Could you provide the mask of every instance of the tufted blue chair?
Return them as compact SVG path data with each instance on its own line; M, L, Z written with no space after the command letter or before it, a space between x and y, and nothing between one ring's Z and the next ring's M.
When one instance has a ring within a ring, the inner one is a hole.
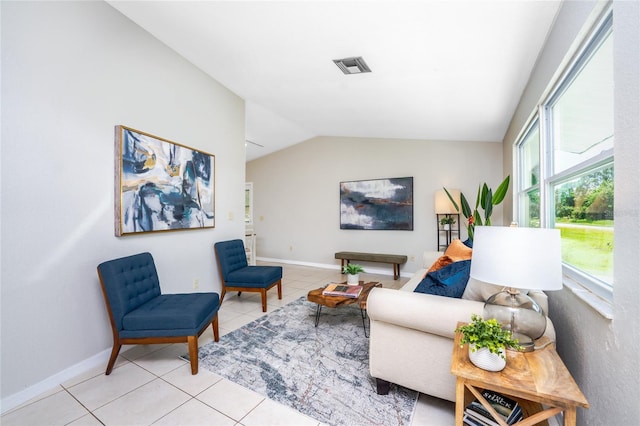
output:
M247 260L243 241L239 239L226 241L216 243L214 247L218 268L222 283L221 304L227 291L238 291L239 296L242 291L251 292L260 292L262 297L262 311L267 312L267 300L266 291L277 285L278 293L278 298L282 300L282 288L281 284L282 274L282 267L278 266L249 266Z
M220 302L218 293L161 294L157 272L151 253L142 253L101 263L97 268L106 305L112 327L114 344L105 374L110 374L123 344L147 344L188 342L192 375L198 373L198 336L212 323L215 341L219 341L218 312Z

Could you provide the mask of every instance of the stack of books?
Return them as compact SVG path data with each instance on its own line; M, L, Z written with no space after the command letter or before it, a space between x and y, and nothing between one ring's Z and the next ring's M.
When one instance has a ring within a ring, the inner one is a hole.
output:
M514 424L523 418L523 414L521 406L514 400L494 391L487 390L483 390L481 395L489 402L493 408L500 416L503 421L510 425ZM465 425L476 426L499 426L499 424L488 411L479 401L475 400L465 408L463 422Z
M362 292L363 286L357 285L349 285L345 284L331 283L326 286L322 293L323 295L328 296L335 296L344 297L355 298L359 297L360 293Z

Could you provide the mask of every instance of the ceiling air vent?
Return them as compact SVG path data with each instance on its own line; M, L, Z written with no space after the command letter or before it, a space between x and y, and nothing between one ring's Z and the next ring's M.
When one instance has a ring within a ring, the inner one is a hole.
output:
M341 69L344 74L358 74L362 73L371 72L371 71L362 57L349 57L351 58L337 59L332 61Z

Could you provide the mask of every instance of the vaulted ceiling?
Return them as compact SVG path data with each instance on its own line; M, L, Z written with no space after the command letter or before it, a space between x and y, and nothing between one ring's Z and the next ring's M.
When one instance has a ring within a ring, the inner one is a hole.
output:
M440 140L501 141L561 3L557 1L484 0L414 1L391 0L373 1L299 1L108 1L112 6L246 101L246 132L248 161L319 135L336 136ZM352 75L344 75L332 60L362 55L372 72Z

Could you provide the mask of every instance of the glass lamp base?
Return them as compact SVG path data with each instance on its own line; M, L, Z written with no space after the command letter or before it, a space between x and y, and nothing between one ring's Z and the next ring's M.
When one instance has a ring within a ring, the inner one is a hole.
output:
M535 343L533 339L523 334L519 333L513 333L512 336L517 339L521 348L517 351L522 352L533 352L535 348ZM510 348L506 348L509 350L514 350L516 349Z
M485 303L483 316L486 319L494 318L503 325L503 327L511 331L513 335L519 342L525 352L534 351L534 340L542 336L546 328L546 318L541 308L533 299L513 288L509 288L490 297Z

